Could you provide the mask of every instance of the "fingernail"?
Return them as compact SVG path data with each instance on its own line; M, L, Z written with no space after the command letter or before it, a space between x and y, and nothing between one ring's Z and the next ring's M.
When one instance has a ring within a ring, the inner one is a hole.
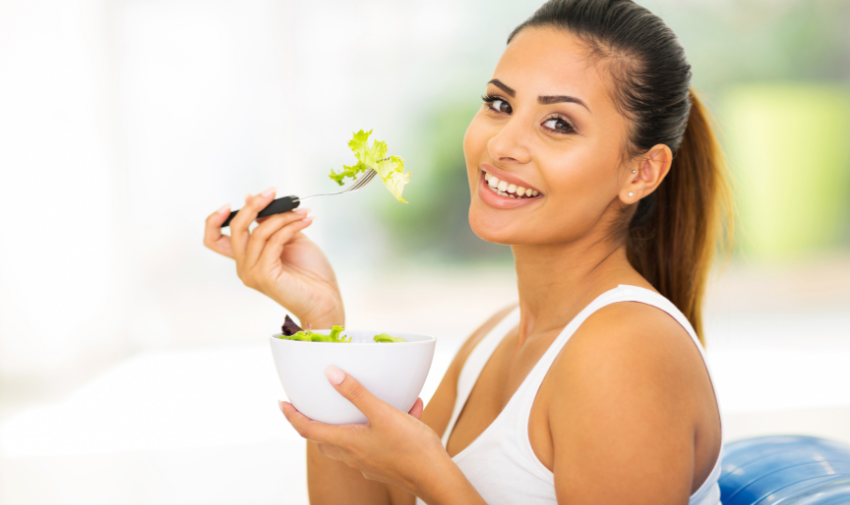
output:
M303 223L308 224L312 222L314 218L314 216L308 216L300 221Z
M218 215L219 214L222 214L229 213L230 209L230 204L226 204L217 210Z
M343 371L333 365L329 365L325 370L325 374L327 378L331 383L335 385L339 385L345 379L345 375Z
M276 191L276 189L274 186L267 189L261 193L261 196L266 197L268 197L274 195Z
M310 209L308 208L298 208L292 211L295 213L298 214L306 214L310 212Z
M277 402L279 403L279 409L280 409L282 413L283 411L284 402L282 401Z

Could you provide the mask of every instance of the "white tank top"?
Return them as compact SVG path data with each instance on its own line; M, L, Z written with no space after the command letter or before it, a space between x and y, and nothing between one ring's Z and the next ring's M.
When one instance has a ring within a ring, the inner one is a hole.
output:
M535 396L551 365L571 336L589 316L602 307L619 302L640 302L659 308L674 317L690 334L705 361L705 355L694 330L685 316L666 298L651 290L630 285L621 285L599 296L586 307L567 325L527 376L499 415L469 446L453 457L454 461L489 505L557 505L553 473L540 462L534 453L528 435L528 421ZM508 315L480 341L470 354L460 374L457 386L457 397L451 419L442 440L444 447L480 373L500 342L519 322L519 308ZM720 505L720 492L718 484L722 456L721 452L709 476L696 492L690 496L689 505Z

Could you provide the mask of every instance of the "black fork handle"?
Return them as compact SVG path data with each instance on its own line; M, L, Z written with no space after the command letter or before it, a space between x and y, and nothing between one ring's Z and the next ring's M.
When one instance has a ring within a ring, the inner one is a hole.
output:
M276 199L258 213L257 218L261 218L293 210L299 207L300 203L300 198L294 195L290 195ZM228 227L231 221L239 211L238 209L231 212L228 218L224 222L221 227Z

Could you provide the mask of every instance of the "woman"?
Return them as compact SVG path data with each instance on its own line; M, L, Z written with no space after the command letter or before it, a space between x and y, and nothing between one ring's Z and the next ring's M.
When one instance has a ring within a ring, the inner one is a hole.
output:
M691 69L674 34L655 16L628 0L551 0L514 31L486 89L483 106L469 126L463 143L471 194L469 218L473 231L484 240L513 246L518 280L519 306L498 311L465 342L424 412L420 400L409 413L398 412L376 399L340 369L327 370L328 380L368 416L369 425L331 426L311 421L285 401L280 407L293 426L308 440L308 481L312 503L413 504L415 495L428 504L718 504L721 425L713 388L700 346L702 296L715 245L722 229L720 210L728 199L721 157L703 108L689 88ZM266 219L251 233L247 227L275 196L271 190L251 198L231 224L232 238L219 234L228 207L208 217L205 244L212 249L235 259L240 279L292 311L304 325L321 328L344 323L343 305L332 269L318 248L299 232L311 224L304 209Z

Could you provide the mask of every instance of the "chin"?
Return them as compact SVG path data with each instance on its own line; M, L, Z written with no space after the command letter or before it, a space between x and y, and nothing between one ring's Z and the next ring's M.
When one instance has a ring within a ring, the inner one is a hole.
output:
M523 233L523 228L522 223L517 223L515 218L510 216L506 216L504 212L495 211L488 209L479 201L477 205L474 201L470 206L468 217L470 226L473 232L484 241L504 245L517 245L525 242L522 237Z

